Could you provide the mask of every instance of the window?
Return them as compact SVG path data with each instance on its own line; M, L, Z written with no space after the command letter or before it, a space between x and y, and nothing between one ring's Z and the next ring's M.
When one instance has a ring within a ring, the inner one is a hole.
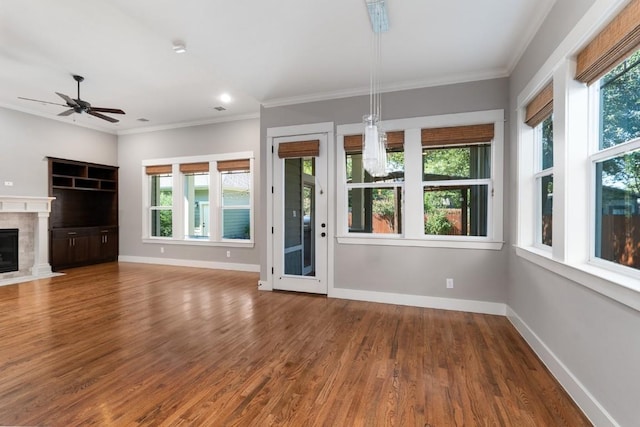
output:
M200 239L209 237L209 162L202 162L200 163L180 164L180 172L182 173L184 182L184 202L185 234L186 238Z
M364 168L362 158L362 134L350 135L345 138L346 182L348 203L348 231L352 233L393 234L402 234L402 199L404 175L404 153L403 149L404 137L404 132L389 132L387 136L387 175L380 177L372 177Z
M503 110L490 111L394 120L384 123L385 129L401 129L387 133L387 175L375 179L362 168L362 124L338 125L338 158L344 161L338 168L337 209L339 243L498 249L502 246L502 160Z
M203 156L143 161L143 191L146 195L147 205L144 210L143 225L146 232L142 239L147 243L156 241L200 245L252 245L253 219L253 205L252 190L253 182L252 163L252 153L237 153L231 154Z
M536 243L552 247L553 202L553 123L552 116L548 116L544 121L535 127L535 168L536 172L534 176L535 182L537 204L535 202L536 212Z
M148 177L150 190L149 194L150 198L148 211L150 228L150 236L155 237L170 237L173 235L172 222L172 217L173 183L171 171L171 165L161 165L163 166L146 167L146 173Z
M230 162L226 164L219 162L218 167L221 179L221 211L222 239L250 239L251 234L251 174L249 170L249 161L244 162Z
M636 51L598 81L594 88L599 94L599 104L598 149L592 157L595 173L595 257L601 259L640 270L640 51Z
M426 147L423 150L424 233L429 235L487 236L488 201L490 182L490 161L491 145L482 143L473 145L448 147Z

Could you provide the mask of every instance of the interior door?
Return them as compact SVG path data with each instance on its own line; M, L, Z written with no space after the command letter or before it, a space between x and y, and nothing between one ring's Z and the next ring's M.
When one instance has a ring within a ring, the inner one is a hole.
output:
M327 246L328 225L326 184L327 180L327 134L313 134L274 138L273 174L274 192L274 222L273 227L274 241L274 289L327 294Z

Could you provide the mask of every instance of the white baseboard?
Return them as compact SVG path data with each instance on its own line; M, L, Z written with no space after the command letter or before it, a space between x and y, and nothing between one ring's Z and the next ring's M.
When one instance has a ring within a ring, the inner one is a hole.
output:
M523 320L517 314L514 310L507 306L507 317L516 329L542 361L553 375L584 413L595 426L620 426L615 420L580 381Z
M342 288L331 288L329 292L328 296L334 298L393 304L429 308L470 312L477 313L497 315L506 315L506 305L501 303L434 297L415 295L370 291L357 290Z
M254 264L226 263L210 261L191 260L179 259L163 258L143 257L122 255L118 257L118 261L123 262L155 264L177 266L200 268L215 269L229 270L249 272L260 272L260 266Z

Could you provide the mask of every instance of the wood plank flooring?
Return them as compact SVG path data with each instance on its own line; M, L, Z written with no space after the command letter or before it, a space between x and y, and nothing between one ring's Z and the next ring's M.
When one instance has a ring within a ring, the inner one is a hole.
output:
M504 317L341 300L301 294L257 291L258 274L136 264L114 263L69 270L66 276L0 287L0 425L49 426L99 425L104 426L154 425L255 426L283 425L290 426L576 426L591 425Z

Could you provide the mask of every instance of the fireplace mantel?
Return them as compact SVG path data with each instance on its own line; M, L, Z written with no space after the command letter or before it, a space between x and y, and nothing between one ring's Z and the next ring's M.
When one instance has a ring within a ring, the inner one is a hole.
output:
M0 213L46 213L47 218L51 210L51 202L56 198L52 197L41 197L19 196L4 196L0 195Z
M34 264L31 268L31 277L21 279L35 279L52 276L52 272L48 257L48 251L49 247L48 238L48 220L51 209L51 202L56 198L50 197L14 196L0 195L0 215L4 213L13 213L36 214L34 217Z

